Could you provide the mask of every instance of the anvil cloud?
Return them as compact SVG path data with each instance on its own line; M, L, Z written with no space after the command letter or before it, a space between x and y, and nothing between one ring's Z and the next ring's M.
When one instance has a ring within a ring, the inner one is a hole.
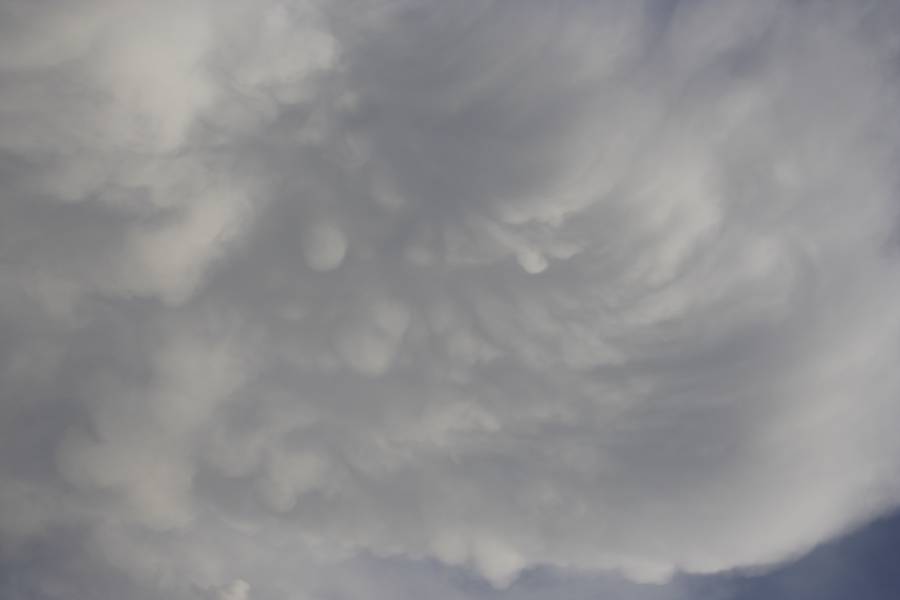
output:
M895 2L692 0L569 2L88 0L60 3L0 1L0 454L0 559L20 598L326 598L360 572L359 556L419 561L470 570L501 589L530 567L619 572L637 581L664 581L675 571L702 573L780 562L900 504L900 269L897 168L900 145L900 6Z

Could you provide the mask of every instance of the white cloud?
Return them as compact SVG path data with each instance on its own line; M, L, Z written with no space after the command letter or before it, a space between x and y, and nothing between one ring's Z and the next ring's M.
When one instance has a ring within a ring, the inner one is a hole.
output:
M83 1L83 11L10 2L0 28L0 333L0 451L13 458L0 471L0 533L9 556L37 545L60 548L38 575L126 579L138 595L234 600L366 591L355 555L433 561L474 571L501 588L536 564L576 570L618 569L634 580L661 581L677 570L708 572L783 560L899 503L896 352L900 321L896 244L898 125L896 10L887 3L867 12L850 4L681 0L666 10L660 2L442 4L270 1L197 2L152 4ZM88 549L83 562L61 548L74 535Z
M330 271L336 269L343 261L347 251L347 241L345 236L339 228L327 223L318 223L303 234L304 242L304 256L309 267L317 271Z

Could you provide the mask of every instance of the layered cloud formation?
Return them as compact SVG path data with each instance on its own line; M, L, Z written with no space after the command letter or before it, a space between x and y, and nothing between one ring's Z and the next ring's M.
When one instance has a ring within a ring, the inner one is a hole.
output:
M360 597L358 556L420 560L471 570L501 588L529 567L619 571L638 581L664 581L673 571L705 572L778 562L900 503L900 437L898 195L900 6L894 3L713 0L568 2L159 1L86 0L66 3L5 0L0 11L0 556L20 598L122 597L236 599Z

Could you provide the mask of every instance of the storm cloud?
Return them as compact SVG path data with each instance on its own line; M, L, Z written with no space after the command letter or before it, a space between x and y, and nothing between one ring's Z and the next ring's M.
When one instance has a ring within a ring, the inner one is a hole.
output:
M436 566L469 572L502 589L526 570L616 571L635 581L665 582L674 572L705 573L782 562L900 504L898 165L900 145L900 6L895 2L736 0L389 2L274 0L83 0L62 3L0 1L0 454L0 556L3 572L18 572L12 598L171 598L233 600L379 597L362 583L379 560Z

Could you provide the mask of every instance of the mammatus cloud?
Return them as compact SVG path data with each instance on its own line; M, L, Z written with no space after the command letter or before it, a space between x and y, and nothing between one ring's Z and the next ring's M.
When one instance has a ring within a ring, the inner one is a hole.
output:
M19 598L117 597L246 599L363 596L354 556L423 560L474 571L501 588L529 567L620 571L634 580L664 581L673 571L706 572L781 561L897 504L900 293L897 251L900 15L894 2L683 1L519 2L87 1L53 4L8 0L0 5L0 452L0 557L23 575L10 593Z

